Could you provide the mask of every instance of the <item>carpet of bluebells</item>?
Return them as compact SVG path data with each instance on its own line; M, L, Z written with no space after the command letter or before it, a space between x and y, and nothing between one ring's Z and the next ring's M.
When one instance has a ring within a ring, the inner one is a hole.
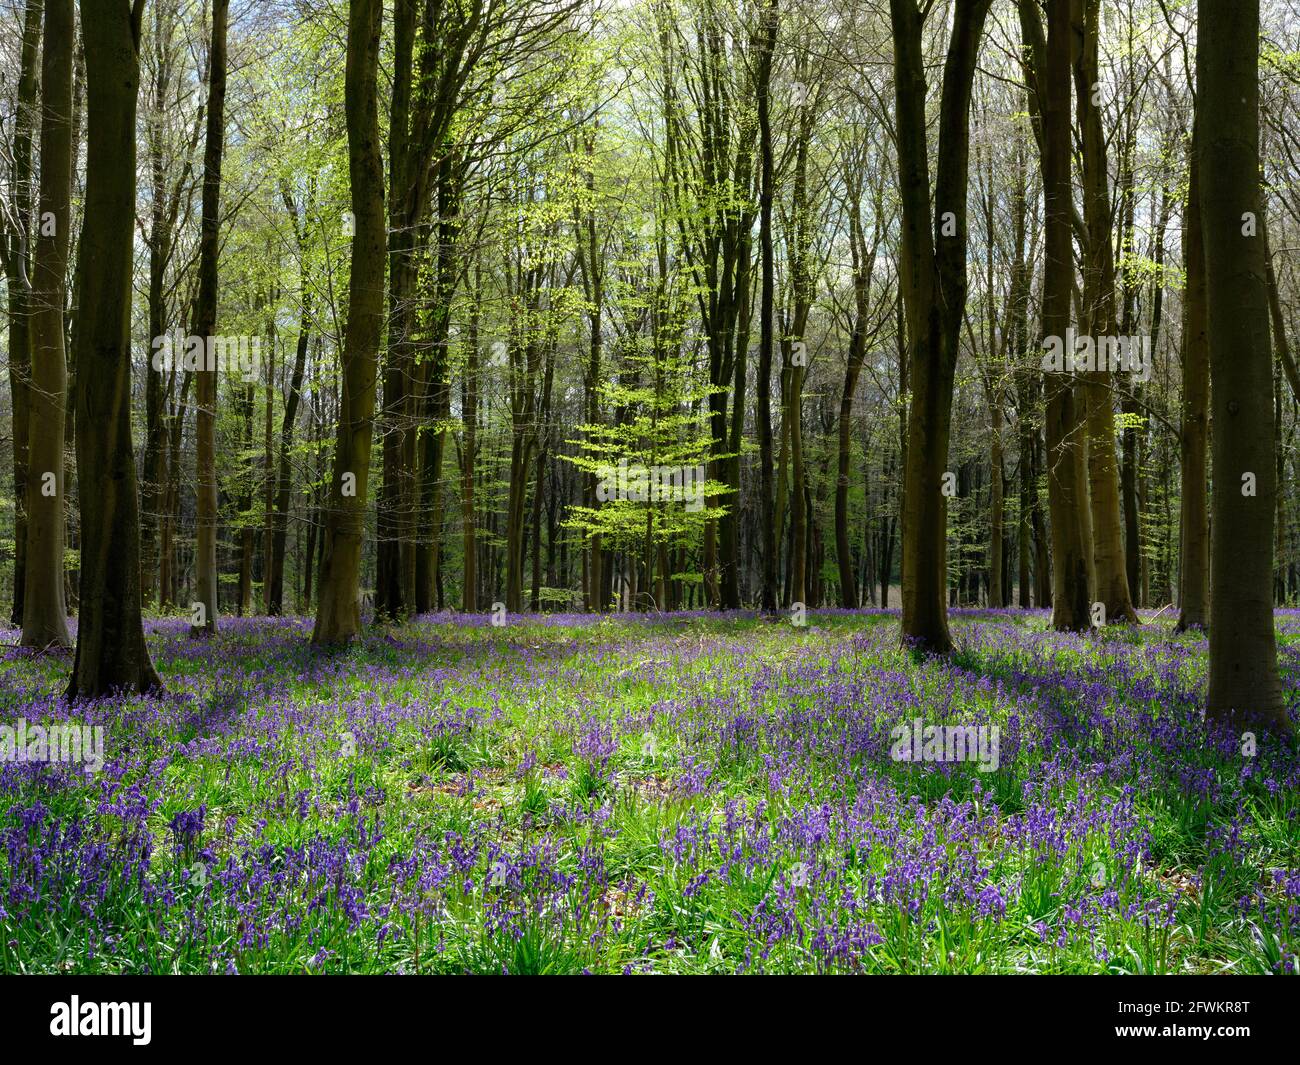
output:
M313 653L309 618L224 620L217 638L192 640L182 619L149 622L150 647L169 692L70 706L60 697L70 660L17 650L15 631L0 634L0 720L104 726L106 762L96 775L71 764L0 763L0 972L332 972L479 973L872 972L1295 973L1300 953L1300 767L1293 752L1262 734L1252 755L1237 735L1211 735L1201 715L1208 655L1203 636L1174 634L1168 616L1085 636L1049 633L1044 613L955 612L956 653L948 660L918 659L899 644L897 612L811 612L806 626L712 613L608 619L571 615L528 619L436 616L368 635L347 653ZM919 716L929 723L1000 726L1000 766L891 761L890 729ZM1280 658L1294 722L1300 723L1300 615L1279 612Z

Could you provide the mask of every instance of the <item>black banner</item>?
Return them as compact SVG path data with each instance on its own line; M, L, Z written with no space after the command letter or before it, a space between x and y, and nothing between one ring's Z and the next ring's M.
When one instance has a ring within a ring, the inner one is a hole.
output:
M505 1055L526 1039L537 1053L549 1043L557 1052L579 1039L597 1053L655 1054L713 1042L722 1050L771 1049L777 1039L823 1037L829 1043L891 1030L879 1045L897 1047L899 1039L1041 1051L1051 1046L1073 1051L1133 1044L1166 1049L1199 1044L1280 1044L1294 1024L1295 988L1283 979L1219 977L1108 978L1059 977L960 977L722 980L702 991L697 980L575 978L528 983L416 977L9 977L2 984L7 1007L3 1047L86 1052L111 1044L120 1055L244 1049L306 1051L399 1050L428 1041L434 1053L471 1041Z

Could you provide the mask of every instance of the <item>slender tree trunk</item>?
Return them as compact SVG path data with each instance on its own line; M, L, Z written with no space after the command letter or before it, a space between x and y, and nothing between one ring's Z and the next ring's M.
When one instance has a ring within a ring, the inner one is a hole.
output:
M218 531L218 490L216 474L215 441L218 373L214 343L217 321L220 190L224 134L224 103L226 83L226 46L229 0L214 0L210 54L199 264L199 287L195 313L195 333L204 340L203 366L196 372L197 515L196 579L197 583L196 608L202 608L192 620L192 633L212 635L217 631L218 601L217 535Z
M183 371L179 399L168 424L168 458L167 465L168 479L166 483L160 569L160 607L164 608L175 605L179 597L179 571L176 542L176 537L180 522L180 447L188 411L188 398L194 375L191 371Z
M408 460L414 453L415 380L414 332L416 324L415 287L418 263L416 227L419 223L420 205L414 201L424 187L423 176L412 173L411 101L418 0L395 0L393 11L393 76L388 145L390 184L388 205L389 309L388 345L384 362L381 426L382 475L377 500L375 615L380 620L401 621L414 606L403 579L406 558L414 549L415 468Z
M1038 431L1035 422L1037 406L1037 390L1034 385L1037 367L1028 364L1028 307L1030 295L1030 279L1026 253L1028 204L1026 150L1022 140L1016 144L1016 163L1013 190L1013 239L1014 253L1007 320L1011 356L1015 369L1018 406L1017 428L1018 448L1018 501L1019 505L1017 582L1019 608L1028 609L1032 604L1031 573L1031 557L1034 545L1032 519L1038 505L1036 473L1034 459Z
M835 529L837 561L840 578L840 605L848 610L858 607L857 579L850 546L848 528L848 502L852 433L852 411L857 382L866 355L867 343L868 289L874 249L867 249L862 238L858 191L859 187L850 177L849 220L855 303L855 315L841 392L838 425L837 474L835 501Z
M237 608L239 616L243 617L252 614L252 588L254 545L254 529L251 523L253 476L253 449L254 387L252 383L246 383L238 402L239 417L242 422L243 487L237 501L237 505L241 524L239 540L240 548L239 578Z
M19 627L24 623L25 565L28 540L26 507L29 460L29 390L32 356L31 315L31 215L34 198L32 146L35 127L40 76L40 42L43 0L27 0L24 14L12 149L13 229L6 236L8 247L5 257L9 328L8 359L12 402L15 527L13 598L10 622Z
M510 477L507 494L506 535L506 607L512 614L522 611L522 600L525 522L524 517L534 428L533 415L535 408L533 375L529 370L533 366L535 342L529 341L519 357L526 365L516 372L523 380L511 386L514 394L511 433Z
M1093 96L1099 84L1098 43L1100 0L1073 0L1076 99L1083 147L1085 222L1089 234L1085 260L1084 307L1094 344L1116 333L1114 262L1112 250L1112 216L1101 114ZM1106 624L1140 622L1132 603L1125 559L1112 392L1110 386L1111 374L1099 367L1085 376L1088 465L1096 600L1104 605Z
M260 533L260 559L262 586L262 610L269 616L269 602L272 580L271 572L273 562L276 518L277 472L274 429L275 401L277 393L277 334L274 317L269 322L270 353L267 360L265 386L266 391L263 418L262 523Z
M1018 588L1018 604L1021 609L1028 609L1032 606L1031 575L1030 561L1033 548L1031 491L1033 482L1032 457L1032 441L1028 429L1027 409L1022 407L1018 423L1019 455L1018 462L1019 506L1017 574Z
M760 452L760 512L762 580L760 609L766 614L775 615L777 608L777 532L771 518L774 508L773 448L770 399L774 338L774 313L775 271L772 226L774 166L770 111L770 91L773 57L778 29L779 15L776 0L766 0L762 9L756 85L760 148L760 250L761 262L760 341L757 387L757 424Z
M468 331L467 361L462 380L462 420L464 435L464 450L462 476L462 521L463 567L462 610L468 613L478 610L477 530L475 508L478 414L479 362L478 354L479 320L481 302L481 269L476 262L474 295Z
M549 431L555 355L554 345L548 343L543 381L542 401L538 418L536 468L531 517L532 528L530 609L534 612L540 612L542 579L541 564L542 515L544 509L546 470L549 451Z
M1121 405L1125 417L1122 438L1121 491L1124 515L1125 562L1130 591L1138 607L1150 606L1143 574L1141 464L1147 432L1148 415L1142 402L1143 384L1136 381ZM1157 357L1163 306L1164 281L1162 276L1166 255L1166 236L1172 205L1168 160L1174 155L1173 135L1167 134L1165 140L1165 167L1161 177L1160 202L1155 238L1156 275L1152 282L1151 349L1153 359ZM1134 187L1134 156L1136 148L1136 121L1130 120L1121 154L1119 179L1123 217L1119 246L1121 251L1132 247L1135 229L1136 197ZM1132 336L1135 332L1137 286L1129 270L1123 276L1121 335Z
M64 339L64 313L71 219L73 46L75 41L73 0L45 0L42 69L42 119L40 135L40 186L31 311L32 343L29 472L27 491L27 542L22 646L39 648L72 646L68 631L64 574L65 508L64 440L66 405L66 361Z
M540 613L541 607L542 573L541 568L542 546L542 517L545 506L546 448L544 443L537 448L535 479L531 505L531 544L529 609L534 613Z
M306 267L304 240L295 205L286 187L283 191L286 209L291 214L298 239L301 266L300 283L301 312L294 362L281 426L279 459L272 513L270 520L271 543L268 571L265 577L267 615L278 616L283 612L283 593L288 517L292 484L291 473L291 455L294 441L297 413L300 403L312 322L312 302Z
M1003 420L1000 400L993 396L991 400L990 491L989 573L988 606L997 609L1005 606L1004 590L1004 479L1002 435L1003 431Z
M1182 423L1180 431L1180 511L1181 551L1178 631L1207 626L1209 618L1210 535L1209 528L1207 458L1209 439L1208 415L1210 384L1206 279L1201 216L1200 169L1197 160L1197 137L1192 137L1190 174L1183 240L1186 278L1184 305L1182 376Z
M446 494L443 490L442 470L447 438L446 425L450 419L451 384L449 355L451 308L457 284L457 256L459 193L458 189L459 175L451 168L445 168L438 185L439 206L438 245L434 277L434 304L430 331L433 356L429 363L421 397L425 425L441 427L423 434L418 476L421 521L426 531L413 560L407 560L406 580L415 586L415 605L418 613L443 608L442 528ZM413 450L410 461L415 464L416 458Z
M317 540L324 523L324 515L321 489L317 486L312 492L308 518L307 539L304 556L300 613L311 609L313 594L313 582L317 564L316 557ZM313 441L320 441L320 422L318 405L313 399ZM321 479L322 472L318 458L317 481ZM320 348L318 344L317 351L318 356Z
M383 167L378 118L377 73L382 14L382 0L350 0L345 85L351 199L355 225L352 248L348 317L342 359L342 386L334 460L325 519L321 580L313 639L315 646L349 643L360 630L359 580L374 418L378 350L383 326L385 233Z
M600 422L599 388L602 362L602 326L604 295L604 262L597 233L595 209L595 132L589 132L584 139L586 166L585 182L590 204L577 245L577 256L588 306L589 348L584 377L584 398L587 424L595 426ZM607 603L602 600L602 537L598 531L589 538L584 554L584 608L590 612L604 612ZM593 510L599 507L596 472L583 472L583 504Z
M970 96L988 0L957 0L945 67L939 117L939 155L932 217L927 152L925 60L922 42L923 15L913 0L890 0L894 39L897 133L903 225L900 271L910 353L912 400L908 430L903 509L903 637L922 649L943 654L952 649L945 597L947 513L945 489L954 380L967 288L966 255Z
M146 607L155 601L155 588L159 588L159 604L167 598L162 587L161 538L162 512L167 494L167 430L166 425L164 368L154 366L151 357L146 366L145 445L141 490L142 496L142 598ZM150 252L149 309L151 342L163 336L166 329L164 298L165 255L160 243L165 225L162 203L157 194L160 188L161 158L156 156L153 162L155 203L150 206L154 223L151 227Z
M741 497L740 472L740 454L745 422L745 395L747 384L746 369L748 341L746 328L737 324L733 362L734 368L731 397L732 409L728 427L728 451L732 457L724 461L725 480L731 489L730 498L735 501L725 512L719 522L720 580L719 584L720 606L722 610L735 610L741 608L740 579L740 542L739 501ZM736 287L741 294L737 301L747 306L737 312L738 318L746 318L750 289L751 255L748 236L740 242L746 249L741 255L737 270L739 277Z
M1053 628L1083 632L1091 625L1092 549L1088 534L1089 520L1081 401L1066 370L1046 375L1046 435L1053 574ZM1071 242L1070 112L1070 0L1048 0L1046 58L1036 77L1041 86L1042 164L1045 205L1045 260L1042 307L1044 337L1065 338L1069 324L1074 269ZM1028 3L1022 0L1022 20Z

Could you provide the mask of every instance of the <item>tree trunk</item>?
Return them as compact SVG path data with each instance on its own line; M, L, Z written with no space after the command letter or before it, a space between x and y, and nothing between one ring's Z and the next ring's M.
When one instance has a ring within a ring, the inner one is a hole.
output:
M129 341L136 186L136 107L139 73L139 3L134 11L116 0L81 0L81 16L87 77L87 147L85 212L78 263L81 314L76 335L75 363L79 379L76 408L76 452L80 483L87 488L79 493L81 554L76 656L67 692L68 697L98 697L119 689L143 691L162 687L145 645L141 612L138 493L131 432L130 389L131 346Z
M414 338L416 323L415 287L419 261L417 230L422 212L423 175L414 174L411 120L411 104L417 9L417 0L395 0L393 12L393 81L388 146L390 181L388 206L389 308L388 346L385 356L381 418L382 477L377 499L375 618L400 622L414 606L412 588L408 589L403 579L407 559L414 550L413 536L415 500L414 431L416 368Z
M71 647L67 625L64 571L65 505L64 439L66 408L66 363L64 332L72 173L72 96L74 29L73 0L45 0L42 69L42 121L40 135L40 187L31 312L32 354L29 469L27 492L27 540L22 647Z
M808 355L804 341L814 293L808 262L811 239L808 198L809 147L814 131L815 112L812 103L806 99L800 109L794 165L789 244L791 306L788 326L789 338L782 344L789 370L784 418L788 425L792 479L791 492L793 501L804 499L809 490L803 431L803 386L807 375ZM805 506L791 505L790 600L811 605L819 603L819 592L810 584L809 573L818 574L815 556L815 529ZM797 356L793 345L799 343Z
M178 561L175 541L180 519L180 446L188 410L188 397L194 375L188 371L183 371L179 399L168 423L168 458L166 466L167 479L165 484L163 522L160 551L160 610L175 605L178 599ZM173 370L170 379L174 382L175 374Z
M1034 548L1033 516L1038 506L1037 489L1037 472L1034 465L1038 435L1035 419L1038 392L1035 386L1037 368L1028 359L1028 314L1030 294L1030 273L1026 255L1028 203L1026 148L1022 140L1016 144L1016 163L1012 202L1014 252L1007 318L1011 357L1015 368L1018 409L1017 415L1018 459L1018 501L1019 505L1017 582L1019 608L1028 609L1032 604L1031 573L1031 556Z
M197 593L194 606L201 609L192 620L192 635L215 634L219 607L217 547L218 519L218 489L216 476L215 441L218 372L213 341L217 322L220 190L224 134L224 103L226 84L226 44L229 0L214 0L212 21L199 257L199 276L194 331L205 343L202 367L195 373L197 469L196 502L197 545L196 552Z
M548 343L543 378L542 400L537 423L536 468L531 519L532 528L530 609L535 613L540 612L542 579L541 561L542 517L544 506L547 459L549 454L549 427L551 415L551 400L554 376L555 345Z
M238 407L242 424L242 458L243 487L237 501L240 524L240 553L237 615L243 617L252 614L252 590L254 543L255 531L251 522L254 457L253 453L254 387L252 383L246 383L239 398Z
M383 326L385 233L383 167L378 119L377 72L382 13L382 0L350 0L345 85L351 200L355 224L352 246L348 318L342 358L342 384L334 462L325 519L321 580L312 643L319 646L349 643L360 630L359 580L374 416L378 349Z
M1276 475L1274 467L1274 416L1271 402L1272 364L1263 246L1257 229L1260 210L1258 84L1259 0L1198 0L1197 151L1205 257L1213 435L1212 444L1214 478L1211 559L1210 654L1207 717L1237 729L1257 723L1290 733L1278 671L1272 599Z
M860 185L853 176L845 175L849 193L849 214L850 246L853 259L854 308L855 318L846 360L845 373L841 392L838 425L837 474L835 501L835 531L837 560L840 578L840 606L852 610L858 606L857 579L850 546L848 528L848 502L852 433L852 411L857 382L866 354L868 337L869 287L875 249L868 249L862 237L860 209Z
M1003 419L1000 400L996 395L991 397L990 494L990 531L989 535L988 604L990 608L1000 609L1006 605L1004 594L1004 479L1002 434L1003 430Z
M576 257L584 288L589 328L589 347L583 382L586 423L591 426L598 426L600 418L599 390L602 360L602 325L604 294L604 263L596 226L594 157L595 153L594 133L589 133L583 138L586 165L585 182L590 205L586 212L576 245ZM584 609L590 612L604 612L607 603L602 600L602 538L599 532L590 535L583 554ZM599 505L596 472L587 470L582 476L583 504L594 511Z
M18 627L24 623L25 565L28 538L26 509L29 456L29 390L32 354L31 321L31 213L34 200L32 146L40 78L41 0L28 0L24 14L12 149L13 231L5 235L8 246L5 257L9 326L9 370L13 412L13 473L15 517L14 572L11 622Z
M464 437L462 479L462 527L463 561L462 610L468 613L478 610L478 578L477 557L478 551L475 507L478 413L479 364L478 352L481 297L481 269L476 262L474 296L468 330L467 359L462 382L462 420Z
M761 588L760 607L765 614L775 615L777 608L777 533L772 516L774 512L774 478L770 396L774 340L774 312L775 271L772 226L774 167L770 112L770 90L773 59L779 21L776 0L766 0L762 9L756 80L757 106L761 156L760 218L761 293L760 298L760 344L757 377L757 425L760 453L760 472Z
M1180 430L1180 527L1181 535L1179 616L1176 631L1206 627L1209 617L1210 536L1209 531L1207 459L1209 436L1208 414L1210 377L1205 264L1201 216L1200 169L1197 160L1197 137L1194 132L1191 146L1188 196L1185 214L1184 251L1186 280L1184 302L1182 377L1182 422Z
M451 395L449 352L452 302L457 285L457 257L459 188L462 172L457 168L444 165L438 184L437 248L433 281L434 297L430 327L430 340L433 356L428 363L421 397L425 425L440 427L422 434L422 449L418 459L418 490L420 523L426 531L415 549L414 557L405 560L407 582L415 587L415 609L421 613L443 607L442 528L445 495L442 483L442 468L446 445ZM416 464L414 449L409 460ZM413 450L415 443L413 436L409 443Z
M1046 375L1046 435L1053 574L1053 628L1079 632L1091 627L1092 554L1083 441L1084 420L1079 409L1081 401L1066 369ZM1049 0L1046 60L1036 72L1041 91L1042 165L1045 204L1045 261L1042 304L1043 336L1065 338L1070 321L1070 306L1074 272L1071 239L1070 108L1070 0ZM1021 17L1038 18L1027 0L1021 0Z
M312 322L312 300L307 274L304 242L294 203L286 187L283 191L286 208L294 220L295 233L299 235L299 248L302 265L300 280L301 313L294 363L281 427L280 451L271 524L272 539L266 585L266 608L269 616L279 616L283 611L283 594L288 516L291 492L291 454L294 440L297 411L300 403ZM303 221L309 214L311 199Z
M1072 0L1075 41L1075 78L1077 106L1083 151L1085 224L1089 235L1085 256L1084 309L1093 341L1116 335L1114 260L1112 249L1112 216L1101 114L1093 95L1099 84L1098 60L1099 0ZM1088 467L1095 580L1094 598L1104 606L1105 623L1140 623L1132 602L1125 559L1112 392L1109 382L1114 375L1099 367L1085 376Z
M522 599L525 521L524 514L534 433L533 414L535 410L533 375L530 371L535 361L535 342L530 340L525 346L525 351L518 357L526 366L515 372L522 380L513 384L510 468L507 495L506 536L506 607L512 614L522 611Z
M939 155L932 217L927 152L925 60L922 42L923 15L913 0L890 0L894 42L898 154L903 218L900 281L906 313L912 396L907 442L903 512L902 637L924 650L944 654L952 649L945 601L947 512L945 490L954 378L967 290L966 251L970 95L988 0L958 0L945 66L939 120Z

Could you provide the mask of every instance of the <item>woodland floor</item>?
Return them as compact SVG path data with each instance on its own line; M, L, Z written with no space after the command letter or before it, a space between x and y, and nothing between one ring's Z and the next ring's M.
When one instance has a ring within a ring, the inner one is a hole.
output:
M1267 736L1245 757L1236 736L1209 736L1198 705L1205 686L1206 644L1198 635L1174 636L1167 613L1138 628L1080 636L1049 633L1042 612L955 611L956 655L920 661L899 646L897 612L812 612L805 627L711 614L605 619L566 614L493 627L487 618L428 617L366 639L342 656L312 653L309 618L224 620L214 640L192 640L182 619L149 621L150 647L169 694L69 706L60 699L70 660L0 649L0 724L71 722L105 727L105 766L95 775L69 764L0 763L0 970L7 972L704 972L1295 972L1300 951L1300 765ZM891 728L914 720L1000 728L998 768L891 759ZM1300 724L1300 614L1279 611L1280 657L1293 720Z

